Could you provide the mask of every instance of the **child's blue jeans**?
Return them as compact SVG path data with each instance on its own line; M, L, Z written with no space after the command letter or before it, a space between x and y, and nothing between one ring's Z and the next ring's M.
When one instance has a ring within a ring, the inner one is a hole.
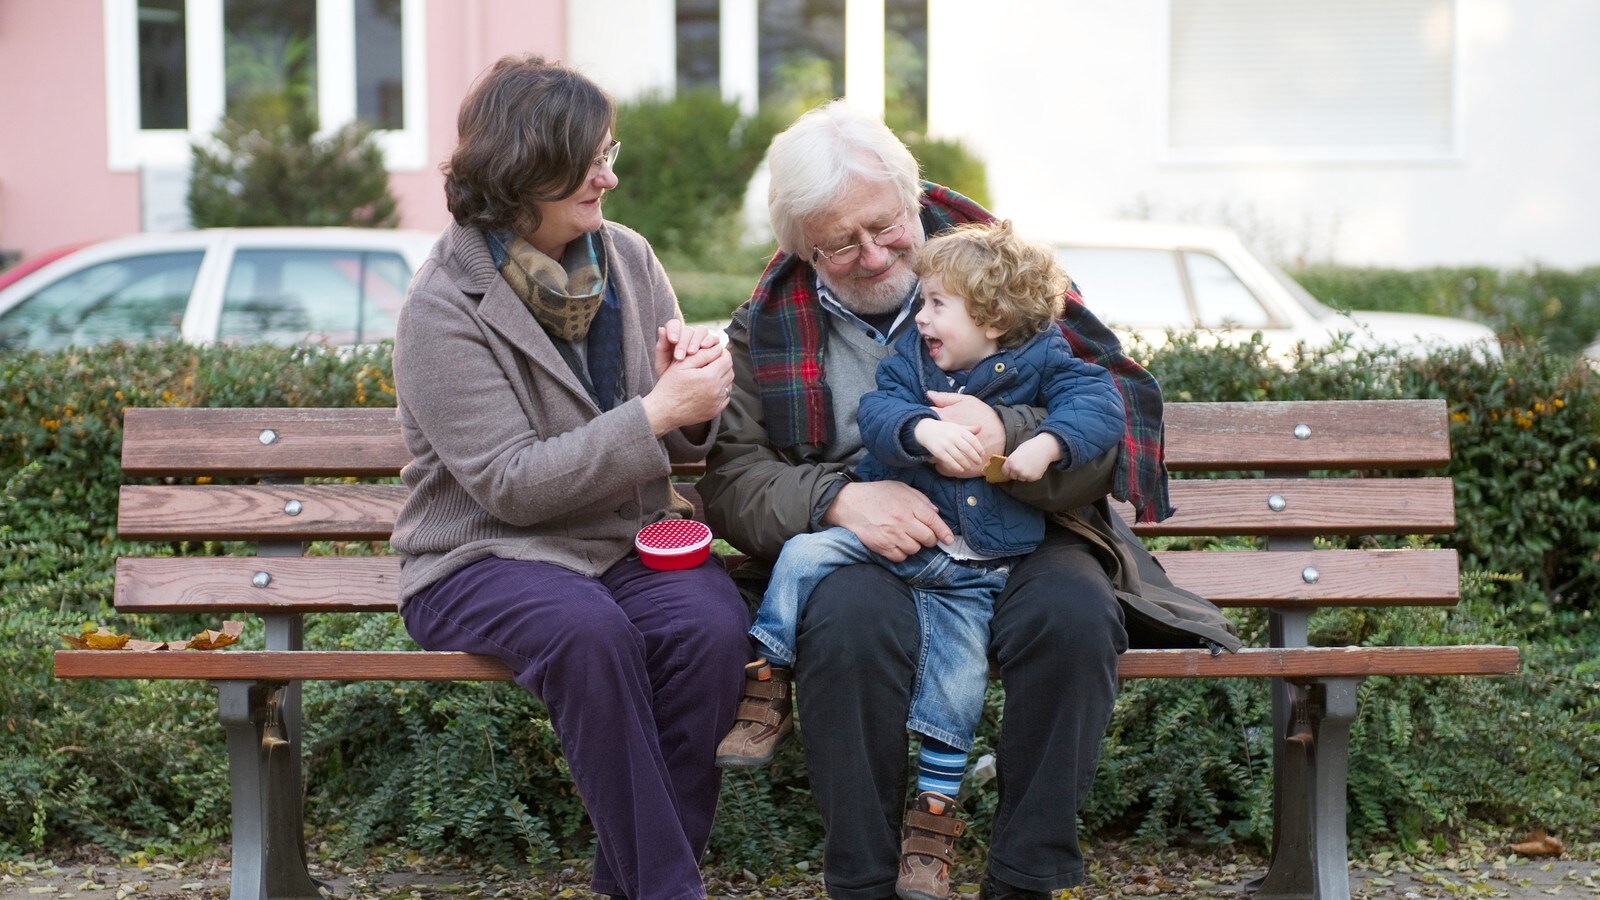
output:
M925 548L903 562L893 562L867 549L851 530L837 527L790 537L778 559L750 635L765 648L768 660L777 665L793 667L797 627L802 607L820 580L843 566L871 562L883 566L909 585L916 606L921 634L918 664L907 728L965 751L971 751L988 678L987 646L994 602L1005 583L1016 557L981 561L958 561L936 548Z

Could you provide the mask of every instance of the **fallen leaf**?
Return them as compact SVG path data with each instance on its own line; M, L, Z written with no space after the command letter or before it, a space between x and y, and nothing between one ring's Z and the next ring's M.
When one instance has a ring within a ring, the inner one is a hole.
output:
M1525 840L1511 845L1510 850L1518 855L1529 858L1553 856L1559 856L1566 851L1565 845L1558 839L1550 835L1543 829L1538 829L1528 836Z
M64 634L59 634L65 641L80 650L115 650L120 649L130 640L130 636L126 634L117 634L101 626L92 631L86 627L82 634L75 636Z
M231 645L237 642L242 633L243 625L241 621L224 621L222 631L206 630L199 633L187 641L184 649L199 650L217 650Z

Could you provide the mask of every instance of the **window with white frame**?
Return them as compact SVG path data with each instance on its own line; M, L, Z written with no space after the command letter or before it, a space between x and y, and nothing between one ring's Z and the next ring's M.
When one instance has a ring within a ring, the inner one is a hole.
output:
M315 110L321 127L330 130L359 119L374 127L390 170L417 170L426 166L425 0L103 0L107 51L108 163L116 171L187 166L190 142L203 140L224 117L271 93Z
M1169 151L1179 158L1442 158L1456 153L1456 10L1449 0L1171 0L1167 126Z

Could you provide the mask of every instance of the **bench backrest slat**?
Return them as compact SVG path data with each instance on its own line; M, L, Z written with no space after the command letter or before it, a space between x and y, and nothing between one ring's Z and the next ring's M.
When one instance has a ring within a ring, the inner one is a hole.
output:
M1113 507L1140 535L1319 535L1448 533L1454 529L1453 493L1449 479L1429 477L1400 479L1315 479L1181 480L1172 482L1172 499L1179 513L1160 524L1134 524L1132 509L1119 503ZM122 487L118 518L118 534L130 540L386 540L406 495L404 486L363 484L313 485L131 485ZM679 492L699 508L698 492L688 483ZM1283 499L1282 509L1273 509L1273 497ZM296 500L299 513L286 512Z
M175 557L123 558L117 563L115 597L117 609L130 612L283 612L382 611L395 609L399 571L398 557ZM1454 550L1398 551L1351 550L1266 553L1250 551L1160 551L1155 554L1177 582L1223 606L1450 605L1458 600L1457 560ZM270 578L265 587L256 587L251 580L263 572ZM1316 581L1306 581L1306 567L1317 569Z
M1166 421L1169 465L1195 474L1172 480L1172 500L1179 512L1163 523L1133 525L1141 536L1261 536L1280 549L1158 553L1178 583L1224 606L1299 608L1455 603L1459 595L1457 557L1450 550L1306 550L1269 539L1449 533L1456 527L1452 485L1448 477L1301 477L1302 473L1362 476L1448 464L1449 436L1445 402L1430 400L1215 403L1169 403ZM276 544L275 551L314 541L387 541L406 496L403 485L371 481L392 478L409 459L393 409L163 409L127 410L122 463L129 478L257 479L250 484L132 484L122 487L117 528L124 539L163 541L230 540ZM340 549L338 556L137 557L118 561L115 592L118 609L153 612L298 612L394 610L400 563L394 555L365 556L361 547ZM696 484L684 481L679 491L698 505ZM1126 505L1112 504L1118 515L1132 519Z
M387 540L406 495L406 487L396 484L254 484L246 485L124 485L120 491L117 527L120 537L132 540Z
M1236 403L1168 403L1165 418L1169 469L1177 471L1349 469L1408 469L1442 467L1450 461L1446 403L1435 400L1395 400L1391 401L1283 401ZM295 476L393 476L409 459L393 409L261 409L147 408L126 411L122 467L127 476L246 476L274 473ZM1303 424L1307 438L1297 438L1294 430ZM260 438L268 430L276 436L270 444Z

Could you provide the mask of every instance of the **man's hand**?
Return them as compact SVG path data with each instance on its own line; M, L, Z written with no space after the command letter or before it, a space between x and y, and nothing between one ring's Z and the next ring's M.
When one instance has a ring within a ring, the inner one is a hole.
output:
M952 477L976 477L982 474L983 463L988 457L1005 454L1005 433L998 414L986 402L973 396L950 392L929 391L927 396L936 413L942 420L968 426L980 441L981 448L977 464L958 468L936 461L935 469L941 474Z
M1006 459L1002 466L1002 472L1014 481L1031 482L1039 480L1050 466L1061 458L1062 450L1060 442L1054 435L1047 433L1040 433L1023 442Z
M935 505L919 491L901 482L850 482L839 491L823 520L825 525L845 527L855 534L868 549L894 562L901 562L923 548L952 541L955 535L942 520Z
M975 465L981 468L985 459L982 442L976 437L975 428L935 418L920 418L914 426L914 436L918 443L931 454L935 467L941 470L964 471Z

